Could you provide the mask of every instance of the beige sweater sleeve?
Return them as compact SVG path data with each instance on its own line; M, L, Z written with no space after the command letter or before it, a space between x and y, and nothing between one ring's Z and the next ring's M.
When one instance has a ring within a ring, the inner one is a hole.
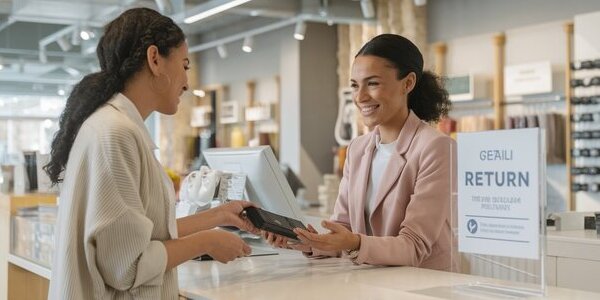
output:
M140 181L144 173L142 171L145 166L142 162L144 158L140 148L139 139L135 139L135 133L125 129L98 137L99 141L89 151L91 157L90 167L95 169L90 178L88 194L89 205L86 220L86 256L90 265L96 265L96 269L106 285L121 291L133 289L143 285L161 285L167 262L166 249L161 241L152 240L151 236L154 224L145 214L145 210L140 197Z

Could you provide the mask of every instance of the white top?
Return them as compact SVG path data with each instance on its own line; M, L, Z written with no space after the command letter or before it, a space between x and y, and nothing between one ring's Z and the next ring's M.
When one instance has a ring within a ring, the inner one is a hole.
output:
M177 237L174 209L175 195L172 184L153 154L154 145L134 104L122 94L117 94L105 105L92 114L81 126L70 153L61 190L56 232L56 245L52 266L49 299L178 299L177 273L175 269L166 272L167 252L162 241Z
M391 143L383 144L380 141L380 136L376 135L376 148L374 151L367 190L367 200L365 203L365 207L364 211L365 215L365 223L367 235L372 235L372 232L369 219L375 204L375 199L381 179L382 174L383 174L391 156L396 146L397 140Z

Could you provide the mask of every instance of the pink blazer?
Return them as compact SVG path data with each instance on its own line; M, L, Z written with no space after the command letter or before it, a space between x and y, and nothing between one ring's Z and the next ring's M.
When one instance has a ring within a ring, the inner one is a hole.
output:
M454 140L436 130L422 121L411 111L399 135L396 150L392 156L386 169L375 198L376 205L369 217L373 236L366 235L364 210L371 164L376 143L375 137L378 132L377 128L372 132L354 139L349 146L338 198L331 219L346 226L351 230L361 235L361 244L356 262L377 265L403 265L442 270L450 270L454 268L451 263L451 241L450 210L451 188L450 174L451 168L451 148L455 147Z

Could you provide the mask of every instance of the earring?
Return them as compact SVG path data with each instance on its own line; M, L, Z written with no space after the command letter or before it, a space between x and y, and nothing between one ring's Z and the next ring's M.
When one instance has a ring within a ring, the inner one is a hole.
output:
M157 76L153 76L151 80L151 85L152 89L159 93L166 92L164 91L168 90L171 84L171 80L169 76L167 74L159 73L159 75ZM164 76L165 80L160 80Z

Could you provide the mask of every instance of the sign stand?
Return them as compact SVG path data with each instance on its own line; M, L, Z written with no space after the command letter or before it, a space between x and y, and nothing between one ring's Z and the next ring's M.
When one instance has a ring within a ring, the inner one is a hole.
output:
M545 213L546 209L546 148L544 131L538 128L503 130L469 133L458 133L457 140L456 160L452 159L452 195L451 216L453 231L453 247L451 255L452 261L459 261L459 272L479 276L479 280L459 285L453 286L453 293L488 294L506 297L542 296L546 294L546 282L544 266L546 247Z

